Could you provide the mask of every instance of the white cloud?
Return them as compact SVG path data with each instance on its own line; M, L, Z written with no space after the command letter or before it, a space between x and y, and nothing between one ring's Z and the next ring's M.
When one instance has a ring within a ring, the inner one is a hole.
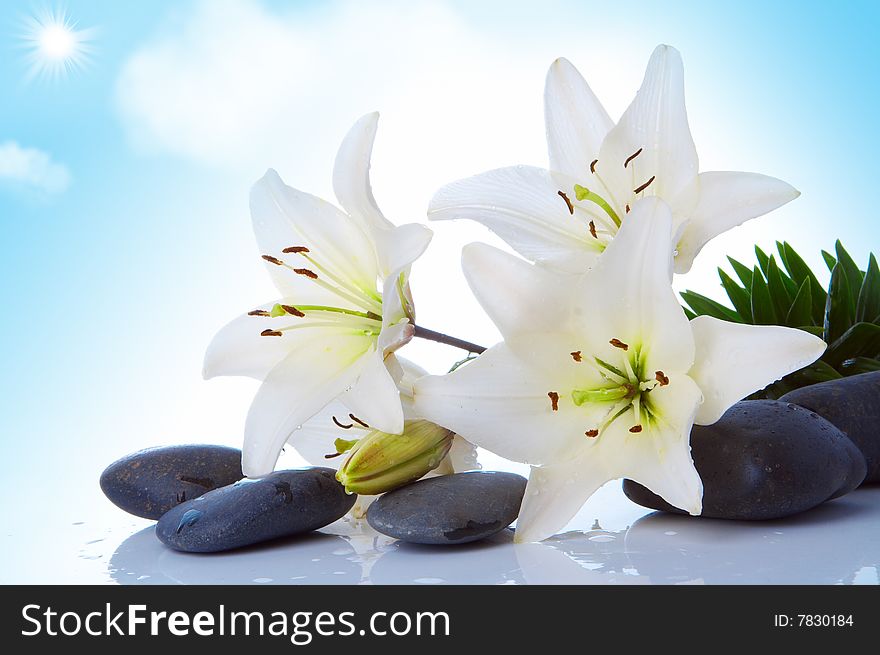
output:
M446 157L467 163L468 173L482 167L522 161L530 155L544 162L541 92L545 69L556 56L578 57L576 53L558 51L555 37L524 40L477 29L444 2L433 1L365 3L346 1L294 11L270 10L256 0L200 1L168 20L155 38L135 51L123 65L117 87L117 101L132 142L144 150L166 152L233 169L291 166L293 172L308 172L318 163L326 164L348 126L361 114L378 109L384 116L381 138L386 141L392 119L396 131L390 138L399 139L421 160ZM597 83L614 76L614 71L602 72ZM591 59L602 51L593 40ZM643 63L634 67L634 83ZM413 174L412 157L406 169Z
M36 148L24 148L14 141L8 141L0 144L0 181L10 181L50 194L61 193L68 188L71 178L68 169L62 164L53 161L49 154Z

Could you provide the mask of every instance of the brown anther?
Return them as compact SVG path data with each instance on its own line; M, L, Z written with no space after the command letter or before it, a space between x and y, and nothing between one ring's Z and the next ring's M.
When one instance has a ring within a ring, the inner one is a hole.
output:
M325 459L331 459L342 455L345 453L340 453L335 453L323 455Z
M302 253L307 253L311 251L308 248L303 246L294 246L292 247L287 247L282 250L283 253L295 253L293 254Z
M370 427L367 423L360 419L352 413L349 413L349 418L353 421L359 424L363 427L365 428L369 428Z
M594 159L590 164L589 168L591 173L595 173L595 167L598 162L598 159Z
M655 371L655 378L660 384L660 386L665 386L669 384L669 378L661 371Z
M279 337L283 336L282 332L278 330L267 329L260 332L261 336L268 336Z
M559 190L557 193L565 202L568 209L569 213L573 215L574 211L574 207L572 203L568 197L563 191Z
M643 428L640 424L632 427L629 430L630 433L638 433L642 432Z
M613 347L619 348L627 352L629 345L616 338L612 338L609 342Z
M594 238L598 238L596 228L594 221L591 220L589 223L589 230L591 234Z
M625 207L625 213L629 213L630 212L630 208L629 204L626 204Z
M656 176L651 176L651 178L643 184L635 189L633 193L637 194L642 192L643 191L654 181Z
M630 162L634 159L642 152L643 148L639 148L638 150L627 158L624 163L624 168L626 168Z
M283 261L277 258L270 255L262 255L262 259L266 261L275 265L279 265L279 266L283 265Z
M590 438L594 438L598 436L599 434L599 430L595 429L590 429L585 432L585 436L589 437Z
M547 394L551 401L551 405L552 411L558 411L558 404L559 396L557 392L552 391Z
M580 351L574 351L570 353L570 354L575 362L581 362L582 360L582 352Z
M281 308L287 313L301 318L305 316L303 312L299 310L295 307L288 305L281 305Z
M354 425L353 424L345 425L340 422L335 416L332 416L332 420L339 428L344 429L350 429L354 427Z
M248 313L249 316L253 316L268 317L272 315L268 312L264 310L254 310L249 312Z
M293 269L295 273L308 277L311 279L318 279L318 275L309 269L303 268L299 268L297 269Z

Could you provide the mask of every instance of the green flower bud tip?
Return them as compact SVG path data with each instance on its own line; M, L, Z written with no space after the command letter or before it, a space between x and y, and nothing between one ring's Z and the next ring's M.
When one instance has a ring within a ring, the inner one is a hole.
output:
M386 492L418 479L439 466L448 453L453 442L454 433L426 420L406 421L403 434L393 435L374 430L351 447L348 458L339 470L336 477L349 493L372 495Z

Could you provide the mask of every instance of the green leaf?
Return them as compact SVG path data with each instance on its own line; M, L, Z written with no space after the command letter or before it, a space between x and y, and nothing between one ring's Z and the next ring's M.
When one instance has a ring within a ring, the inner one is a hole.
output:
M756 266L753 271L753 277L751 291L751 307L754 324L761 325L772 325L777 323L775 312L767 284Z
M692 320L697 317L697 314L696 314L688 308L687 307L683 307L684 312L688 320Z
M842 265L844 272L846 276L851 296L852 308L853 317L855 316L856 308L856 302L858 298L858 294L863 282L863 274L844 248L839 239L835 243L835 247L837 255L838 263Z
M880 315L880 270L873 252L869 258L869 265L860 289L858 296L856 312L855 316L857 321L866 321L875 316Z
M824 327L822 326L802 325L797 328L804 331L819 337L824 337Z
M723 320L735 322L743 322L735 311L705 296L687 289L686 291L680 294L694 312L698 315L708 315Z
M825 331L824 338L827 343L832 344L852 327L853 322L852 301L847 279L843 266L839 261L832 271L828 294L826 300L824 327Z
M755 249L756 257L762 273L766 276L768 271L769 259L768 255L756 244Z
M786 260L786 255L784 246L782 242L776 240L775 244L776 244L777 251L785 269L787 271L789 270L787 261Z
M815 275L802 259L786 241L783 245L786 255L784 260L789 274L794 281L799 286L802 284L804 279L810 278L810 285L812 296L812 301L813 323L817 325L823 324L826 301L826 294Z
M835 257L829 253L822 249L821 254L830 273L833 269L834 265L836 265L837 261Z
M754 399L761 398L776 399L788 392L801 387L843 377L841 373L824 362L819 360L786 376L780 380L770 385L760 392L750 397Z
M752 284L752 278L753 274L751 269L738 261L729 256L727 258L731 265L735 273L741 281L745 289L750 289Z
M880 326L865 322L860 322L852 326L842 335L830 344L822 359L833 366L839 366L843 361L856 357L877 357L880 353Z
M743 323L751 324L753 321L751 306L750 294L748 290L740 286L722 269L718 268L719 277L728 297L736 310L740 318Z
M812 298L810 288L810 281L807 277L803 282L790 308L786 317L785 324L790 327L798 327L812 324Z
M862 357L856 357L854 358L845 360L840 367L841 372L847 376L876 371L880 371L880 360Z
M783 280L782 275L776 263L775 257L770 256L766 273L768 288L775 312L775 315L780 319L786 316L793 300L793 295L790 297Z

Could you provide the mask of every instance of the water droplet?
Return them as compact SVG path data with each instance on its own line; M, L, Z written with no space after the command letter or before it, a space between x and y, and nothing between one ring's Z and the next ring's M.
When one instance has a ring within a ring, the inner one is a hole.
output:
M190 509L183 514L178 524L176 532L179 534L184 527L189 527L195 524L202 516L204 513L198 510Z
M679 534L675 531L671 531L665 531L664 534L668 536L673 536Z
M259 584L264 584L273 582L273 578L263 577L253 578L253 582Z

